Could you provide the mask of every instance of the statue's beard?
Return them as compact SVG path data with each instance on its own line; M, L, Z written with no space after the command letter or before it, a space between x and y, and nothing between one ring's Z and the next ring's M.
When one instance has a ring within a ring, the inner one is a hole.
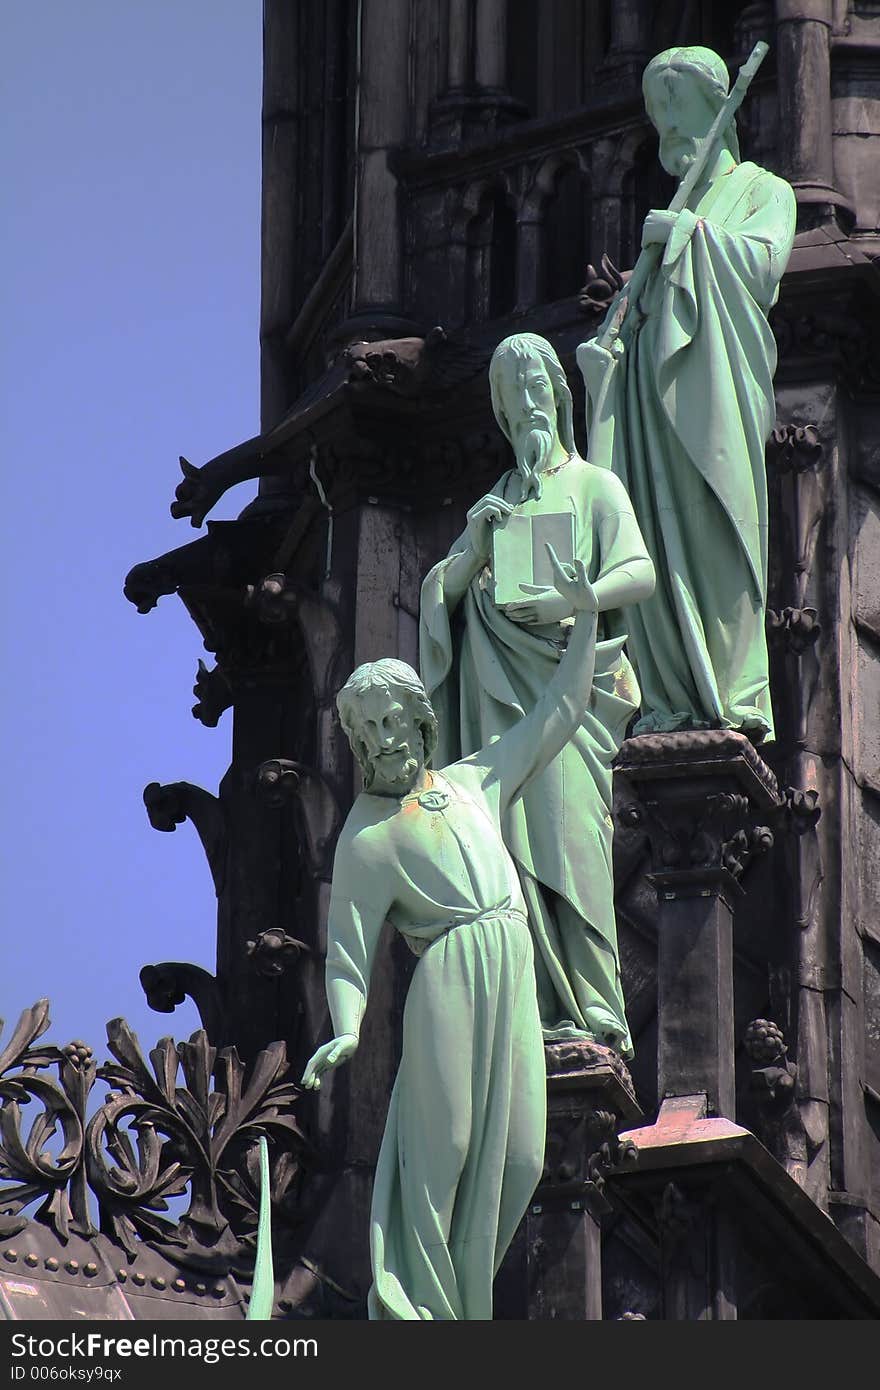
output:
M392 775L387 767L383 769L383 781L386 786L393 789L400 788L401 792L408 791L414 782L419 770L419 760L411 752L407 751L407 755L400 764L396 774ZM381 765L379 757L371 759L366 755L362 761L362 767L365 791L369 792L373 787L378 769Z
M547 465L553 453L554 433L549 421L545 424L536 424L518 439L515 453L517 468L524 482L528 483L534 475L540 475Z
M665 140L661 140L659 156L661 164L665 171L676 178L681 179L686 175L698 153L699 147L699 142L696 137L676 136L670 136Z

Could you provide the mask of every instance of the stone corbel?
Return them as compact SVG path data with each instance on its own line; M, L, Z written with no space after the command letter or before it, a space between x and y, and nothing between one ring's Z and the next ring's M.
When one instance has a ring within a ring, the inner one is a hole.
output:
M154 829L164 832L172 832L187 819L191 820L198 834L206 855L217 895L221 893L225 878L228 838L226 819L219 799L201 788L187 782L181 782L163 785L153 782L144 789L143 798L150 822Z
M189 996L194 1002L211 1045L219 1045L221 1040L224 999L222 988L215 976L201 967L188 963L167 961L142 967L139 978L150 1008L158 1012L171 1013Z

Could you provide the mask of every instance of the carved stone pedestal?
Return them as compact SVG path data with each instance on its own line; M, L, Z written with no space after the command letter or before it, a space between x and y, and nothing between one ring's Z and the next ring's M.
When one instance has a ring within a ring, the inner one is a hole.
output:
M633 791L633 799L620 814L626 824L643 826L649 838L652 860L651 880L658 894L658 1091L660 1098L705 1094L709 1113L735 1118L733 984L733 909L743 893L739 880L752 858L773 846L773 833L766 823L783 804L774 777L745 735L730 731L706 730L637 737L624 743L615 767Z
M589 1041L573 1040L545 1045L548 1080L548 1121L545 1166L542 1179L496 1282L496 1318L596 1320L602 1319L601 1220L611 1208L603 1193L605 1171L626 1161L633 1153L632 1146L618 1141L619 1131L641 1115L626 1066L612 1050Z

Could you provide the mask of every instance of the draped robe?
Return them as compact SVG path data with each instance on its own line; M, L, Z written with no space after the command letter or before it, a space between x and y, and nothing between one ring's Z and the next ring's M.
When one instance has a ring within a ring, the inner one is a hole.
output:
M502 835L518 869L534 943L538 998L545 1038L587 1034L632 1056L620 979L613 898L611 765L640 697L634 674L622 651L622 614L600 614L593 689L580 726L557 758L531 783L505 816ZM535 628L511 621L493 602L485 571L474 578L457 610L450 612L444 589L444 574L453 557L469 547L464 534L422 583L420 627L420 671L439 720L440 738L436 759L442 763L471 753L501 735L536 706L564 650L565 629L559 624ZM521 503L520 474L511 469L492 490L526 513L573 511L575 520L575 553L585 564L591 582L644 559L645 550L626 491L613 475L574 456L565 466L542 475L542 498Z
M641 319L612 380L608 414L614 421L610 466L627 488L658 577L654 594L628 615L629 645L642 692L643 714L634 732L666 731L685 726L744 727L759 737L773 734L765 629L768 525L764 446L775 419L773 383L777 349L767 319L791 250L795 227L795 199L789 184L755 165L743 162L714 180L691 210L682 211L640 300ZM598 463L600 451L591 438L591 457Z
M492 1315L492 1281L542 1173L546 1127L546 1078L530 936L517 871L502 839L501 827L510 807L570 737L576 712L564 686L551 682L529 714L488 747L433 774L431 787L399 798L361 793L352 808L336 848L328 923L326 985L335 1035L359 1035L380 928L386 918L419 957L409 988L403 1019L403 1046L375 1176L371 1216L370 1318L408 1320L489 1319ZM596 634L590 633L587 650L592 663Z

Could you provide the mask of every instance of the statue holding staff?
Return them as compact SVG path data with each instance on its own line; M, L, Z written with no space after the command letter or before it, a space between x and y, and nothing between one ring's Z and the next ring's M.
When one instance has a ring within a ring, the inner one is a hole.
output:
M635 733L691 727L741 728L757 741L773 733L765 631L767 571L767 498L763 448L774 422L775 343L767 319L791 250L795 228L795 196L786 182L752 163L740 163L733 113L767 47L759 44L729 96L727 72L718 54L701 47L673 48L654 57L642 75L646 110L660 137L660 163L683 182L669 211L650 211L643 227L643 250L630 280L613 302L600 335L577 350L587 387L591 460L611 468L625 484L657 573L656 591L628 615L629 645L642 691L643 712Z
M303 1086L319 1087L323 1073L349 1059L356 1050L380 928L387 918L418 957L404 1009L402 1057L392 1096L374 1182L370 1237L373 1277L368 1313L373 1319L444 1320L492 1318L492 1281L542 1173L546 1123L546 1078L530 936L517 871L503 843L501 827L510 807L571 738L588 697L594 672L598 599L581 562L565 570L550 552L556 591L576 615L566 652L534 708L500 739L448 767L431 770L438 723L416 672L393 658L359 667L336 698L342 722L364 774L364 790L355 802L337 844L329 909L326 984L335 1037L317 1050L304 1071Z
M537 583L527 544L549 526L558 546L566 533L570 556L584 562L599 603L598 640L593 685L568 744L505 815L502 834L517 867L534 942L538 998L545 1039L585 1036L632 1056L620 978L613 896L612 855L612 764L639 701L638 685L620 644L634 604L651 593L655 576L626 491L615 475L578 457L574 440L571 395L560 360L546 339L525 332L506 339L495 350L488 374L497 423L513 447L515 464L469 512L467 529L425 579L421 591L420 662L422 677L440 716L442 760L468 755L512 727L538 702L564 651L573 610L552 585ZM508 544L512 527L526 532L519 565Z

